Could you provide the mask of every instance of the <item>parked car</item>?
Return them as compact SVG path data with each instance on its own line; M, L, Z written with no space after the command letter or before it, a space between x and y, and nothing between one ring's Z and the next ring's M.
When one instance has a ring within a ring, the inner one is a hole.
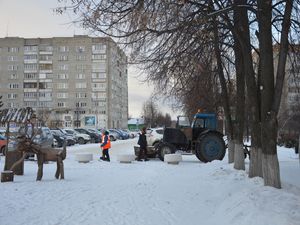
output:
M149 146L153 146L156 147L161 140L162 140L163 136L164 128L148 128L146 133L147 143Z
M114 141L115 140L121 139L120 134L116 131L113 129L108 129L111 140L113 136Z
M91 138L91 143L100 143L102 141L101 138L102 137L99 133L93 132L83 128L75 128L74 130L78 131L79 133L88 134Z
M114 132L110 132L109 130L103 129L98 129L98 130L101 134L105 131L108 131L109 132L109 136L111 141L115 141L120 138L117 138L120 136L118 134Z
M51 132L54 137L57 141L58 142L58 146L61 147L63 146L64 139L66 139L67 142L67 146L70 146L76 144L76 139L72 136L74 135L69 135L69 134L60 129L51 129Z
M0 136L0 154L1 152L4 156L5 152L5 149L7 144L7 140L5 136L1 135Z
M127 129L122 129L122 131L127 133L129 136L129 138L134 138L135 136L135 134L129 130Z
M128 139L128 134L127 134L124 132L118 129L109 129L110 133L112 131L117 133L119 135L119 139L122 140Z
M54 138L49 128L47 127L40 127L36 129L35 133L36 133L33 139L33 142L39 145L43 149L51 148L53 145L53 138ZM14 135L9 137L10 139L9 143L8 144L8 151L12 151L16 150L18 142L16 137L18 134L24 132L21 130L19 130L17 134L16 131ZM27 133L30 134L32 133L30 129L28 129ZM34 154L27 156L34 156Z
M91 139L90 135L82 133L80 133L77 131L73 129L69 128L64 128L66 129L62 129L69 134L74 136L79 144L85 144L91 141Z

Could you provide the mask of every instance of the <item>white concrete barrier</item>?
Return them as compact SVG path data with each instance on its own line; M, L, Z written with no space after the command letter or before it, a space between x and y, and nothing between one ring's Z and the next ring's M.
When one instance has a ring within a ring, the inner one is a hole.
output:
M81 163L87 163L93 160L93 154L89 153L77 153L75 156L76 161L77 161Z
M169 164L179 164L180 161L182 161L182 155L180 154L165 154L164 157L164 162L167 162Z
M122 154L117 156L117 160L121 162L119 163L130 163L135 160L135 157L137 156L133 155L129 155L131 154L125 155L127 154Z

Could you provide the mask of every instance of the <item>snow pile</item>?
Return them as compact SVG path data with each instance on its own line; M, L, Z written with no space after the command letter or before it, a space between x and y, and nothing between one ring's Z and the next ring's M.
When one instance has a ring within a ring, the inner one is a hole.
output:
M44 165L44 175L41 182L36 182L37 164L32 161L25 161L25 176L15 176L14 183L0 183L0 199L2 203L0 207L0 224L7 225L51 225L62 224L72 225L87 224L92 225L96 224L111 225L116 224L141 225L154 224L163 225L167 224L178 225L186 224L225 225L295 225L300 223L300 170L298 158L291 149L279 148L279 155L283 188L279 190L269 187L264 187L262 179L258 178L249 179L246 172L234 170L231 165L227 165L227 159L206 164L199 162L194 155L183 155L183 161L178 165L171 165L156 159L145 162L134 162L130 164L119 163L117 159L119 154L133 154L133 147L138 140L115 141L111 150L111 162L105 162L96 160L100 157L99 145L93 144L70 147L65 162L65 180L56 180L54 176L56 168L55 162ZM90 163L78 163L75 159L76 153L92 153L94 157ZM4 157L2 157L1 166L3 170Z

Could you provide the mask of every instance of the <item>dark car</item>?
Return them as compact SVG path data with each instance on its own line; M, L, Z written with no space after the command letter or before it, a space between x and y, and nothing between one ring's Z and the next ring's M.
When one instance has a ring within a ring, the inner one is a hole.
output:
M59 129L51 129L51 132L54 137L58 143L58 147L62 147L63 145L64 140L66 139L67 143L67 146L70 146L76 144L76 140L72 137L73 136L67 135Z
M91 143L100 143L101 141L101 136L102 138L101 134L94 132L91 131L83 128L75 128L74 130L78 131L77 132L90 135L91 139Z

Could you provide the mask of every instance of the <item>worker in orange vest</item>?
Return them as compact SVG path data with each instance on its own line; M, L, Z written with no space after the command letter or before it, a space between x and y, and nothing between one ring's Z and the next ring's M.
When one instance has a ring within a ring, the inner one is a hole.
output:
M111 144L110 140L109 133L108 131L104 130L102 134L102 142L100 146L101 146L102 150L102 157L99 158L103 160L106 161L110 161L109 150L111 148Z

